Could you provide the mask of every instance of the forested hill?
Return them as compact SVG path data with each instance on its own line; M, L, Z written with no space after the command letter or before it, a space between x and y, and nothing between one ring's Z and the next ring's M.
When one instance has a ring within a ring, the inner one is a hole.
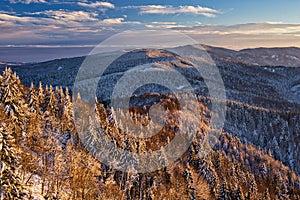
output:
M218 67L226 89L226 97L230 100L265 108L286 111L300 110L300 68L297 64L299 60L296 59L300 49L294 48L264 49L256 49L237 51L200 45L200 49L204 48L214 61ZM107 73L103 76L103 85L100 89L104 89L108 91L114 86L113 80L118 79L129 69L138 65L160 62L167 65L183 74L190 83L197 94L207 96L207 89L202 77L193 71L188 69L188 64L179 56L164 50L142 49L126 53L111 63L108 67ZM87 57L77 57L75 58L69 58L53 60L47 62L18 65L9 67L18 74L24 85L30 87L31 82L38 86L41 81L43 86L50 85L54 87L69 87L71 93L79 68ZM110 59L110 53L105 54L99 54L89 57L91 63L93 58L96 63L102 60ZM193 52L193 46L186 46L175 48L169 50L180 50L184 52ZM97 74L91 74L86 78L101 76ZM291 65L281 65L285 61ZM254 63L255 58L262 62ZM92 73L98 72L97 67L96 67ZM269 60L271 61L264 63L263 60ZM6 67L0 67L2 71ZM273 54L277 57L272 58ZM245 62L250 59L252 61Z
M86 57L60 59L41 63L11 65L12 70L2 67L3 73L0 78L0 148L1 152L0 169L0 199L149 199L300 199L300 159L300 105L299 98L300 69L297 65L297 48L270 49L255 49L236 51L226 49L204 46L205 50L211 55L219 70L224 83L227 100L223 99L211 99L204 78L194 72L191 64L177 55L166 50L141 49L126 53L112 63L101 77L97 92L99 102L95 108L98 115L98 121L102 126L105 134L115 145L133 152L143 152L154 151L165 145L176 136L177 125L176 118L181 111L169 91L161 87L142 87L131 100L131 117L135 119L137 124L153 123L147 115L149 105L159 102L169 111L169 120L158 135L146 140L139 140L128 136L113 119L114 113L108 106L111 92L116 82L132 67L145 64L152 65L159 62L166 66L165 70L177 70L187 79L197 97L201 111L195 115L199 123L194 131L197 137L186 153L169 167L145 174L134 174L117 171L94 157L98 150L83 144L87 144L93 146L102 141L97 136L99 131L88 117L81 122L89 131L83 138L75 129L72 96L73 85L78 71ZM217 114L211 109L213 101L226 105L226 119L222 130L214 130L210 125L211 117ZM202 159L203 140L211 131L221 135L212 151ZM89 103L78 99L82 113L88 109ZM96 60L109 59L109 54L93 56ZM289 66L276 65L276 59L281 62L290 61ZM177 47L184 51L193 51L191 46ZM91 70L89 75L98 79L100 75ZM267 57L254 63L260 54ZM192 117L190 113L180 113L187 117Z
M17 75L7 68L0 77L0 167L0 199L7 199L176 199L300 199L300 180L297 174L289 167L278 160L285 157L281 150L285 149L290 157L299 158L297 154L299 127L299 112L291 112L273 111L229 101L228 107L233 110L228 116L228 130L217 130L221 136L211 152L202 159L201 152L203 138L210 129L209 124L211 113L207 97L199 96L199 103L201 110L199 124L196 131L197 136L188 150L184 155L170 166L150 173L134 174L114 170L93 157L93 152L85 149L75 128L73 120L73 106L68 89L55 88L51 86L33 85L29 87L24 86ZM99 123L103 125L107 137L117 145L134 152L142 152L151 148L157 148L155 144L166 144L166 137L172 138L176 133L172 119L161 132L161 137L156 138L155 143L147 140L141 141L126 137L117 124L107 119L113 113L99 103L96 107ZM88 136L84 140L89 144L98 143L97 132L88 118L85 123L90 127ZM254 146L248 142L251 138L254 134L253 142L267 142L272 141L275 145L271 145L269 150ZM140 116L141 109L136 107L133 116ZM292 167L298 170L299 165L294 158ZM275 125L270 130L266 124L267 120ZM87 104L83 101L78 99L83 110ZM272 133L277 134L275 139L271 138ZM164 105L171 107L169 100ZM294 140L292 147L288 144ZM276 140L281 138L283 143ZM174 113L178 112L175 108Z

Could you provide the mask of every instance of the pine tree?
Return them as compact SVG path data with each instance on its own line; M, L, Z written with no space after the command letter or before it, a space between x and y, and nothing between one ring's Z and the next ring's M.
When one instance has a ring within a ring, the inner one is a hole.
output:
M272 184L271 182L273 189L274 187L274 191L276 195L279 195L281 189L280 188L280 180L279 182L280 176L277 174L275 174L272 180Z
M254 175L252 173L250 176L249 185L249 189L248 198L253 199L255 199L257 196L257 186Z
M262 200L271 200L270 195L268 188L267 188L265 192L263 194Z
M194 182L192 174L192 170L191 166L187 163L187 166L184 172L184 175L187 182L187 193L190 198L191 199L195 199L195 188L193 186L193 182Z
M91 152L93 156L97 155L97 154L99 150L99 146L101 141L100 140L99 135L95 127L95 120L90 117L89 118L89 126L88 133L84 139L86 144L87 149Z
M38 103L42 109L43 107L44 109L44 102L45 94L43 86L41 82L39 83L38 94Z
M97 177L101 176L100 167L99 162L94 159L91 155L86 153L86 151L71 144L67 146L65 153L67 161L67 172L70 176L68 180L72 193L72 199L99 199L98 196L99 194L98 187L99 181L98 183Z
M72 100L70 96L68 88L67 87L65 93L65 97L64 104L65 102L64 109L64 118L66 126L65 129L68 131L73 131L74 129L74 125L72 124L74 124L73 120L74 118L73 107Z
M5 112L9 119L12 121L14 138L15 138L17 143L22 136L24 133L25 135L24 128L25 125L27 121L26 115L27 117L28 111L27 105L25 102L25 95L24 91L25 91L24 87L23 87L19 78L15 73L13 75L11 69L9 69L9 68L4 71L2 76L0 76L0 101L5 110Z
M62 118L64 110L65 100L65 95L63 90L62 87L60 87L56 86L55 93L56 91L56 96L58 103L57 107L58 111L57 110L58 114L58 117L61 118Z
M228 200L230 197L230 193L228 185L226 181L224 180L222 184L221 184L219 189L218 200Z
M184 169L185 179L187 182L187 193L190 199L198 199L196 200L210 199L210 189L208 184L204 179L204 177L200 176L199 175L191 166L191 165L187 163L187 166L185 170Z
M23 190L24 192L24 189L21 183L21 181L18 175L17 174L17 166L19 165L17 156L16 151L14 137L13 138L12 128L4 123L2 123L0 127L0 199L21 199L24 195Z
M288 190L286 184L286 183L283 179L280 173L279 176L279 183L280 185L279 198L284 199L289 199L288 194Z
M238 185L236 185L234 189L234 199L237 200L244 200L244 198L243 194L241 190L241 187Z
M52 84L51 86L50 84L49 95L48 93L49 99L47 110L51 113L53 114L51 115L57 115L58 105L58 101L56 96L53 90Z
M29 111L32 113L38 113L40 112L39 103L39 98L37 94L36 88L35 87L32 83L26 97L26 103L27 103L29 107Z

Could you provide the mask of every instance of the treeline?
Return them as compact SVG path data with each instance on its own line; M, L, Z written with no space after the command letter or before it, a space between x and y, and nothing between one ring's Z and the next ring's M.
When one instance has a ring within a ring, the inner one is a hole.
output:
M199 113L199 126L196 130L197 136L188 150L181 158L168 167L150 173L138 174L117 171L94 158L92 152L87 151L75 129L73 105L68 89L45 87L33 85L29 88L23 86L17 75L7 68L0 77L0 199L160 199L300 199L299 189L300 185L299 177L291 170L262 151L258 150L254 146L241 143L238 138L234 138L229 134L220 132L221 136L213 151L203 158L201 153L203 137L209 133L209 109L200 103L203 113ZM118 146L136 152L140 152L151 149L157 149L173 138L176 133L176 125L172 119L154 140L137 141L133 138L125 137L125 134L111 118L114 112L97 103L98 119L106 135ZM96 131L90 120L86 119L90 131L84 139L88 143L97 142ZM146 120L139 114L143 112L138 108L132 108L133 116L140 120ZM172 102L166 101L165 105L176 110ZM82 101L82 110L87 105Z

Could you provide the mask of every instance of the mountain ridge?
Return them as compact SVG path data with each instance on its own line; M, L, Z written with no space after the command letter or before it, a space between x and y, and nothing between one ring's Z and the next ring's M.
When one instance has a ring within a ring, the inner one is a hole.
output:
M294 104L300 104L300 67L270 66L250 66L246 64L222 59L223 57L216 57L217 54L211 52L212 58L218 67L224 82L226 93L228 99L241 102L264 107L271 108L267 102L282 102L281 109L289 109ZM20 77L23 83L28 86L32 83L38 85L40 81L45 85L68 87L72 90L73 85L79 69L86 57L76 57L72 58L60 59L39 63L19 65L20 66L10 66ZM113 72L122 72L118 77L134 66L149 63L162 62L177 70L188 78L195 90L205 92L205 83L203 83L201 76L197 75L194 70L185 69L189 64L170 51L168 54L165 50L145 50L141 49L136 51L126 53L111 63L103 76L104 79L110 74L114 76ZM93 62L99 62L103 59L110 59L109 55L92 55ZM180 47L183 51L190 51L190 46ZM113 84L109 80L105 83L109 89ZM85 77L98 77L92 72ZM5 67L0 68L4 71ZM202 53L206 54L204 50Z
M284 60L290 62L290 66L296 67L300 67L300 55L299 57L300 52L300 48L292 46L288 47L266 47L246 48L238 50L234 50L232 49L202 44L198 44L198 46L202 46L209 53L216 58L222 58L223 60L230 59L231 62L238 62L243 63L248 65L263 66L286 66L286 64L279 62L280 60L276 60L277 56L279 58L279 53L287 56ZM74 56L69 55L68 57L59 58L48 60L43 61L21 62L8 62L4 60L0 61L0 66L4 66L7 65L11 66L15 64L18 65L24 65L40 63L44 63L56 60L70 59L73 58L84 57L88 55L88 54L80 56L74 54ZM268 62L261 60L255 62L254 60L249 61L247 57L242 57L238 59L236 57L246 53L251 57L254 57L259 53L263 51L269 51L269 57L262 58L269 61ZM271 58L274 54L275 57ZM61 48L60 46L56 48Z

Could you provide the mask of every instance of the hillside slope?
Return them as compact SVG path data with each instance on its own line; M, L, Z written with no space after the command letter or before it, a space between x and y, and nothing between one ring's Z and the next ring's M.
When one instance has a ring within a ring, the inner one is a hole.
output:
M264 150L259 149L250 144L245 144L237 137L233 137L231 133L227 133L221 130L216 130L220 136L215 146L205 157L202 156L203 142L210 129L208 123L212 114L206 105L209 105L209 100L204 97L199 97L199 102L202 112L197 114L201 118L196 135L190 147L183 156L170 166L152 172L135 174L115 170L94 157L94 151L100 151L96 148L85 149L74 126L71 97L68 92L58 88L54 91L52 87L27 88L23 86L18 77L8 69L0 77L0 121L0 134L15 138L9 142L11 146L7 146L7 136L0 141L1 146L14 152L14 160L0 160L3 167L14 166L13 174L22 186L23 190L19 189L23 199L132 199L220 199L300 199L300 178L289 168L274 158ZM110 109L105 109L104 105L97 104L96 108L99 122L103 128L105 135L116 145L134 152L142 152L146 150L158 148L157 144L167 144L166 137L173 137L176 132L176 124L167 124L158 137L142 140L127 136L111 118L113 114ZM88 146L94 147L102 139L95 136L99 130L95 129L90 119L85 118L83 124L89 126L89 133L82 139L87 141ZM82 111L88 109L89 103L79 100ZM142 116L138 114L144 111L140 108L134 108L133 117ZM1 184L1 195L16 183L4 188ZM164 105L171 107L174 102L166 101ZM7 177L0 175L6 185ZM244 120L238 119L240 123L244 124ZM253 122L259 126L261 122ZM252 132L244 130L244 134ZM237 104L235 110L238 110Z
M245 52L251 52L251 55L259 55L263 52L274 53L286 57L285 55L298 55L298 49L294 48L274 49L261 49L243 50L238 53L234 51L212 47L203 46L213 58L221 74L225 86L227 99L227 110L224 131L238 137L243 143L252 143L258 148L270 153L277 159L281 161L299 174L300 173L299 150L299 143L300 131L299 127L300 97L300 67L280 66L281 62L275 63L265 63L273 66L259 66L249 65L249 61L243 63L237 59L237 54ZM207 87L200 74L195 71L188 62L177 55L164 50L140 49L125 54L116 60L109 66L100 80L98 92L97 94L101 101L105 103L109 100L115 84L124 74L128 70L138 65L155 63L160 62L167 66L164 70L174 69L183 74L192 86L196 95L207 97L209 94ZM29 86L32 81L36 86L40 82L44 85L60 86L72 89L76 76L80 66L86 57L75 58L61 59L42 63L28 64L13 67L24 84ZM159 94L171 92L167 89L154 85L141 88L136 94L136 98L132 98L132 106L142 106L160 100ZM95 63L101 60L109 59L109 54L103 55L94 55ZM87 77L91 79L99 77L99 74L94 74L94 71L90 71ZM179 47L187 51L192 51L193 47L189 46ZM230 54L232 59L223 59ZM258 58L248 56L249 60Z

